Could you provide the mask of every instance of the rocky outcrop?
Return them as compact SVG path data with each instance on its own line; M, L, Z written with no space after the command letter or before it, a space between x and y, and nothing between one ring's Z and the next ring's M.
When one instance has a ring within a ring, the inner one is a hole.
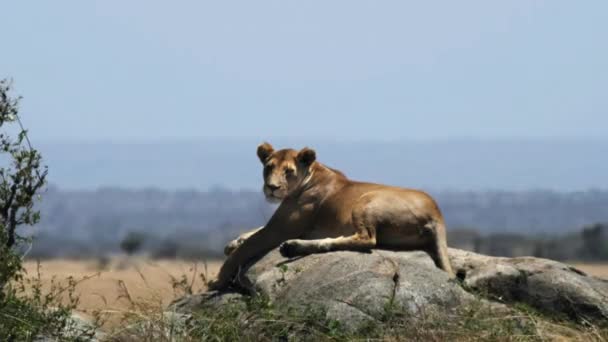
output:
M426 253L419 251L403 252L375 250L370 253L362 253L346 251L312 255L293 259L286 259L275 249L252 265L237 278L242 293L257 293L266 297L279 308L296 308L321 307L329 318L342 322L354 329L367 321L380 320L388 309L396 308L410 317L451 315L461 309L472 306L481 307L494 311L499 310L510 311L510 303L520 303L552 315L559 314L574 320L608 321L608 281L589 276L570 266L549 260L534 258L496 258L459 250L450 249L450 257L458 278L450 280L447 274L437 268ZM172 305L175 311L188 312L204 305L218 307L237 301L242 294L233 292L210 292L183 298Z

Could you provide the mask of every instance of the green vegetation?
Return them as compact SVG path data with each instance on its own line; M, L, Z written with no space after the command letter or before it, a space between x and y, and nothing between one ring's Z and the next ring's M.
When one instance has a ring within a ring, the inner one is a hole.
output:
M34 202L39 192L45 185L47 173L46 167L42 166L40 153L31 147L26 131L21 124L18 114L18 103L21 98L10 97L11 85L8 80L0 80L0 154L0 158L5 164L0 167L0 341L29 341L41 336L58 336L65 340L86 340L89 332L76 332L73 326L75 322L70 318L71 310L77 305L77 299L74 295L75 282L70 279L66 285L52 284L49 292L43 293L41 281L24 278L21 252L31 239L22 233L24 227L36 224L39 220L39 214L34 208ZM61 303L59 299L68 297L67 303ZM8 133L17 131L14 137ZM70 329L72 333L66 334Z
M11 280L17 276L21 269L21 259L15 252L16 247L27 240L17 230L24 225L33 225L39 221L39 213L33 210L34 197L40 189L44 186L47 173L46 169L41 166L41 156L35 149L23 147L25 141L29 143L26 130L21 127L18 115L18 104L19 98L11 98L9 94L11 89L8 81L0 80L0 140L0 151L3 161L9 161L9 165L4 165L0 169L0 287L4 287ZM8 132L12 127L6 127L16 123L19 124L20 129L16 137L11 137ZM0 294L1 301L5 294Z
M109 338L113 341L134 341L148 339L159 341L359 341L541 341L559 338L592 341L604 341L608 336L608 329L601 329L592 325L581 326L565 321L556 321L548 318L535 311L524 308L513 310L490 309L480 301L478 305L469 305L449 314L443 313L439 316L422 313L415 317L395 305L387 305L385 313L380 320L370 321L353 331L336 320L328 319L325 311L311 306L303 308L279 308L272 305L268 299L260 297L248 297L244 300L236 298L219 309L215 307L204 307L178 322L158 314L155 321L141 320L132 324L130 329L122 330Z

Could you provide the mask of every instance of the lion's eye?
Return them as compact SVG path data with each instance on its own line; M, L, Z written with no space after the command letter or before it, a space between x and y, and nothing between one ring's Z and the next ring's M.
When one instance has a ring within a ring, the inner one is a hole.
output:
M264 168L264 173L267 174L271 172L274 166L270 164L268 166L267 164Z

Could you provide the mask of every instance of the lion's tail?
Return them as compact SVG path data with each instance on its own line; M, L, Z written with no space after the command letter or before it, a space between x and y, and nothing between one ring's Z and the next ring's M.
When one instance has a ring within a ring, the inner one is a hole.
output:
M436 223L435 232L434 247L435 261L438 267L444 270L449 274L450 278L454 278L455 274L453 270L449 259L447 242L446 229L445 223L441 220Z

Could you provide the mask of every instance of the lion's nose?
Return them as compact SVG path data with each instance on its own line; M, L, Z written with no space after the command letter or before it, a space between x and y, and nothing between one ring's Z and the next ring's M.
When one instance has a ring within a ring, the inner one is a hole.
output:
M274 191L280 188L280 186L269 184L267 184L267 188L268 186L269 190Z

